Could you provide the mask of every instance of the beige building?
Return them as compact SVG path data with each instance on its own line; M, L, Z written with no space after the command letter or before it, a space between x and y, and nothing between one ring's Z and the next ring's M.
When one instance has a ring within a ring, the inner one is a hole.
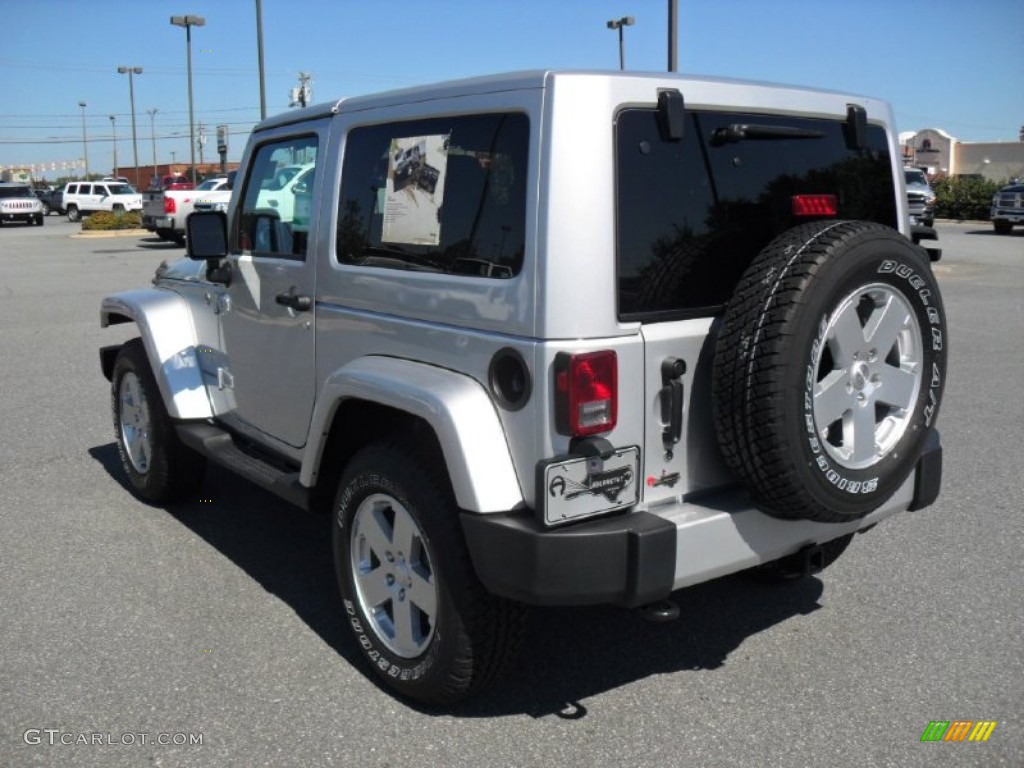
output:
M930 176L938 177L962 175L978 175L996 182L1015 178L1024 179L1024 127L1019 141L973 143L961 142L941 129L930 128L899 135L905 164L925 169Z

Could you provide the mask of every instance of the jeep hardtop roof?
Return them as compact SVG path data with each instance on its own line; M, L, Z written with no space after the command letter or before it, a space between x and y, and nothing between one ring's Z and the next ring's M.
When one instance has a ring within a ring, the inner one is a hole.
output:
M549 88L555 85L556 81L583 78L601 78L620 83L647 81L664 87L664 83L672 83L682 90L688 106L713 105L720 108L735 104L737 111L749 111L754 93L759 94L757 101L764 101L769 93L774 107L765 111L829 115L837 114L830 106L854 102L866 107L869 121L890 115L888 105L883 101L863 96L829 90L768 82L662 72L629 72L594 70L535 70L503 73L441 82L365 95L348 97L270 116L255 126L256 131L339 114L449 98L503 92ZM829 108L823 109L823 97ZM785 103L784 110L779 107L780 101Z

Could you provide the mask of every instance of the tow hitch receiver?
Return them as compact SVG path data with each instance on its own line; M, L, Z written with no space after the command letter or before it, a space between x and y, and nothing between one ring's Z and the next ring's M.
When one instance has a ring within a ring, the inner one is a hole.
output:
M799 575L804 576L813 575L821 572L825 566L824 548L819 544L809 544L799 550L796 554L796 562Z

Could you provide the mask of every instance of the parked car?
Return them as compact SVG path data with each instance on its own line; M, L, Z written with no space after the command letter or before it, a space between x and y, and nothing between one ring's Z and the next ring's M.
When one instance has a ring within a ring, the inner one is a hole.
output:
M0 225L7 223L20 222L42 226L44 222L45 215L42 202L38 198L28 184L17 182L0 182Z
M1013 183L999 190L992 200L990 211L990 218L993 224L994 230L997 234L1010 234L1014 226L1024 225L1024 183Z
M671 592L748 568L777 581L814 574L839 558L857 533L882 558L927 521L913 517L889 528L889 517L931 505L940 494L942 444L935 426L947 372L947 318L928 254L911 241L892 110L884 101L829 91L667 74L542 72L493 76L345 99L265 119L249 135L228 212L193 213L187 222L189 258L159 270L152 285L103 298L101 325L137 324L136 338L100 349L126 486L149 504L197 496L209 460L301 508L329 515L341 620L370 673L401 696L437 705L478 693L505 669L523 632L527 606L618 605L664 620L678 614ZM276 172L300 156L312 205L287 207ZM847 665L861 662L852 642L835 645ZM879 627L849 626L847 633L877 632Z
M42 204L43 208L44 216L48 216L51 212L62 216L65 212L62 201L63 197L63 193L61 189L51 189L35 188L33 191Z
M66 185L63 195L63 204L69 221L77 222L84 216L101 211L115 212L122 211L140 211L142 207L142 196L133 190L129 185L118 182L71 182Z
M904 168L904 174L907 193L908 205L912 224L921 224L931 228L934 224L934 217L936 198L936 194L930 186L926 175L920 168Z

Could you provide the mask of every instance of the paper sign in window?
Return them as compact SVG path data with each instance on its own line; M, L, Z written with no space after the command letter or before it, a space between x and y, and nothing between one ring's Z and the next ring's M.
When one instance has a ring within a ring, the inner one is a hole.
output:
M382 241L386 242L437 246L440 242L441 230L440 213L444 194L449 134L394 138L390 146L384 212Z

